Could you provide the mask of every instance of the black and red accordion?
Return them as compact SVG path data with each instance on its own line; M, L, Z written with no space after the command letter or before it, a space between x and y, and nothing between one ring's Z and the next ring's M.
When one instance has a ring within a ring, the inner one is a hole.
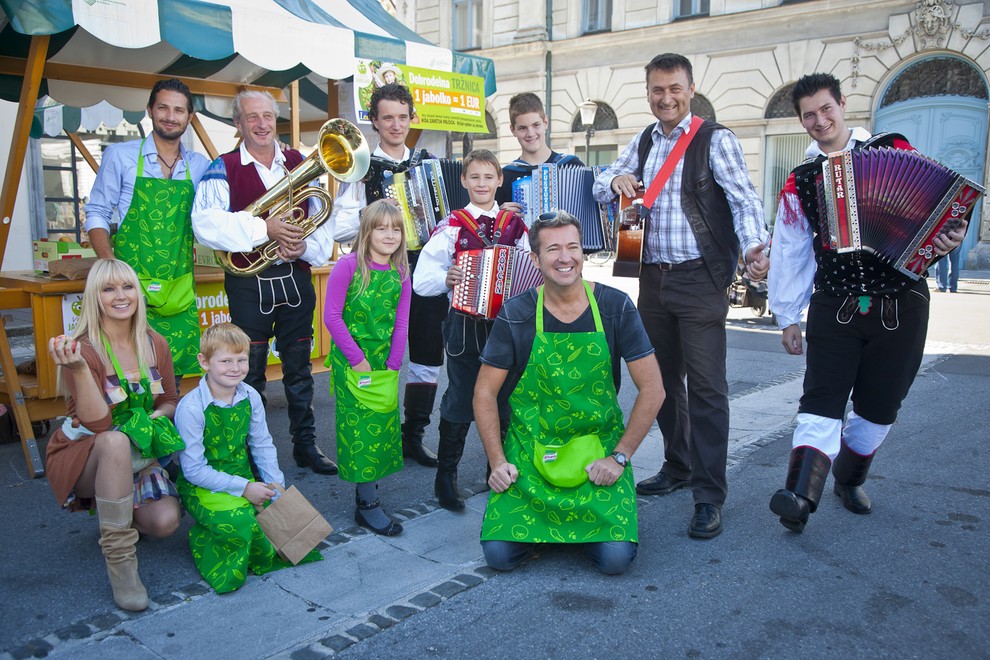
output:
M530 252L518 247L496 245L492 247L460 252L457 256L456 265L463 269L465 274L464 280L452 289L451 306L455 309L469 315L492 319L496 317L505 300L543 283L542 275L529 256Z
M819 188L819 208L825 210L822 226L823 240L827 229L827 248L842 253L865 251L876 255L913 280L919 280L937 256L932 241L937 235L957 228L984 194L983 188L934 160L914 151L882 147L832 153L822 164L822 182Z

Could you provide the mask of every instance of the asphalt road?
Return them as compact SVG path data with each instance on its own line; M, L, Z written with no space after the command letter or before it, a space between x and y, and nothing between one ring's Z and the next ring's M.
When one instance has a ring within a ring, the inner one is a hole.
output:
M469 514L459 518L436 508L432 492L433 471L413 464L381 485L382 502L407 518L407 533L391 544L353 529L352 486L292 466L284 399L279 383L271 385L269 419L287 479L299 487L338 531L323 551L325 562L252 579L240 592L220 597L204 586L191 561L185 534L192 522L186 515L179 533L163 541L144 540L138 545L142 577L155 604L146 614L127 618L113 607L98 546L95 517L59 512L46 480L28 480L18 445L0 445L0 507L7 550L0 571L0 657L218 657L317 656L474 657L650 656L669 657L990 657L986 520L990 514L987 448L990 372L990 281L965 281L956 295L934 293L927 359L866 485L876 508L870 516L850 515L828 491L803 536L788 533L767 510L768 497L783 484L803 364L784 354L771 321L737 309L730 310L728 367L733 425L724 534L707 542L686 537L692 499L686 492L640 501L640 550L631 572L621 577L604 577L574 548L548 548L510 575L485 572L476 537L485 495L472 498ZM461 486L480 492L484 473L484 454L472 430L461 469ZM324 375L317 377L316 407L325 449L332 450L333 408ZM638 479L656 471L663 453L655 431L635 459ZM609 281L606 269L588 267L587 278ZM619 396L627 411L635 394L630 384ZM428 442L437 443L433 424Z

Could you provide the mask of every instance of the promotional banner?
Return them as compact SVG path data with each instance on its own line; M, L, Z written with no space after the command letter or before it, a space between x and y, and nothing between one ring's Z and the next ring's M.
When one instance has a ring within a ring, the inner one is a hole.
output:
M416 113L411 127L424 130L438 130L473 133L488 133L485 111L484 78L456 73L432 70L385 62L358 58L354 84L355 112L359 122L370 123L368 108L371 96L375 89L390 83L397 83L408 88L414 100Z

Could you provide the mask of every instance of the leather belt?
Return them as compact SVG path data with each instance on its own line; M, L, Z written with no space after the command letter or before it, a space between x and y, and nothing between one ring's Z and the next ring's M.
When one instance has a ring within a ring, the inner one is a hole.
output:
M645 266L657 268L662 271L686 270L699 268L705 265L703 257L677 263L662 263L644 264Z

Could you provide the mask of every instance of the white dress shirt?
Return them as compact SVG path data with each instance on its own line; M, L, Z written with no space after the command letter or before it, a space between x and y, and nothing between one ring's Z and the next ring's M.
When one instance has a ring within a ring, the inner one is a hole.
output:
M232 252L250 252L269 240L265 220L244 211L230 212L230 189L223 161L219 157L211 165L198 186L192 214L193 229L198 241L211 248ZM321 266L329 261L333 248L333 236L330 222L325 222L305 239L306 250L300 258L313 266ZM270 169L254 158L242 142L239 150L241 165L253 164L266 188L270 188L286 176L285 156L276 142L275 146L275 156ZM310 214L320 211L322 202L311 197L309 207Z
M815 232L808 222L797 196L785 190L781 195L774 224L768 278L768 295L770 308L780 329L799 323L812 295L817 267L814 251ZM870 139L871 134L863 128L854 128L844 150L852 149L856 144ZM820 148L816 140L806 149L806 157L810 159L826 154Z

